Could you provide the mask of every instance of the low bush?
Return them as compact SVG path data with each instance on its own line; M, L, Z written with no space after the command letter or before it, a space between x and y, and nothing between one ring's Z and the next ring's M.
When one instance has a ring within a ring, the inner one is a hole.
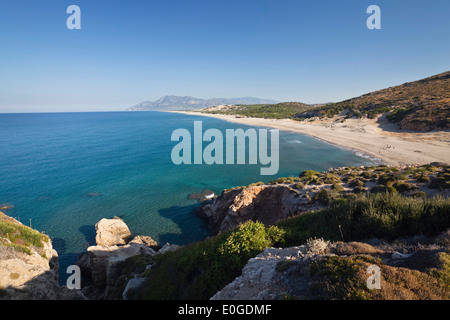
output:
M307 171L303 171L299 176L303 180L308 180L312 178L313 176L317 176L321 174L320 173L316 171L312 170L305 170Z
M341 230L345 241L352 241L376 238L391 240L404 237L421 234L429 236L434 236L450 227L450 199L441 197L429 198L420 198L404 197L397 193L379 193L370 195L364 194L352 200L342 201L325 209L316 212L308 213L296 218L288 219L275 224L286 232L284 245L291 246L297 245L314 236L334 241L342 240Z
M248 221L237 228L225 234L221 234L212 238L189 245L174 252L169 252L157 258L155 265L145 274L150 279L138 298L151 299L208 299L239 275L248 260L261 252L266 248L281 242L285 232L276 226L266 227L261 223Z
M42 248L44 242L48 242L49 240L48 236L30 228L19 223L14 222L4 219L0 219L0 238L4 238L8 239L10 243L0 243L0 245L9 246L14 248L19 251L31 254L29 247L34 246L38 248ZM0 216L1 218L4 216Z

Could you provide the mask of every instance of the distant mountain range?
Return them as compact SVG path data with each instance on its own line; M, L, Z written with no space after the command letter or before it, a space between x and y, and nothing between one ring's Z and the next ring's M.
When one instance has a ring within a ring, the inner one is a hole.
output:
M252 104L273 104L278 102L270 99L263 99L251 97L233 98L218 98L204 99L187 96L165 96L155 101L145 101L138 104L127 109L127 111L164 111L187 110L201 109L219 105Z

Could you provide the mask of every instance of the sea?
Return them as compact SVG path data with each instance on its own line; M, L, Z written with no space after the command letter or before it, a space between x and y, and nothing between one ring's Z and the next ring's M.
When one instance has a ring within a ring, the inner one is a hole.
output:
M200 202L188 196L207 189L219 194L226 188L247 185L258 181L269 182L281 177L296 176L306 169L325 171L332 167L370 165L374 164L374 160L305 135L282 131L279 135L279 172L274 176L261 175L261 164L208 164L175 165L171 158L172 149L178 142L171 141L172 131L182 128L193 133L194 121L202 121L203 130L213 128L225 133L226 129L248 129L252 127L209 117L162 112L87 112L74 113L0 114L0 207L11 206L4 213L48 235L59 256L59 279L63 284L67 277L66 270L88 246L95 245L95 224L103 218L121 217L134 235L148 235L161 245L166 243L184 245L207 238L210 234L206 223L194 213Z

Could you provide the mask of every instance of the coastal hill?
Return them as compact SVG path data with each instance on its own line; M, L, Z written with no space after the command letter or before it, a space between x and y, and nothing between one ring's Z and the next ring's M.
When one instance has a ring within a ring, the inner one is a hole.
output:
M419 131L429 131L435 129L450 129L450 71L449 71L420 80L415 81L373 92L337 103L332 103L297 114L294 118L303 119L307 119L315 117L321 118L326 117L330 118L344 112L348 118L355 117L359 118L366 117L370 119L374 119L379 115L387 113L387 117L390 121L398 124L400 129Z
M398 129L427 132L434 130L445 130L450 128L450 70L424 79L376 91L336 103L316 104L309 105L298 102L273 103L262 105L247 105L221 106L203 109L201 113L244 116L253 118L306 120L311 121L317 120L336 119L343 122L348 119L376 119L383 115L388 121L397 125Z
M193 110L207 108L212 106L232 104L272 104L277 102L269 99L263 99L251 97L233 98L228 99L224 98L218 98L204 99L187 96L175 96L166 96L154 101L145 101L138 104L127 109L127 111L165 111L188 110Z

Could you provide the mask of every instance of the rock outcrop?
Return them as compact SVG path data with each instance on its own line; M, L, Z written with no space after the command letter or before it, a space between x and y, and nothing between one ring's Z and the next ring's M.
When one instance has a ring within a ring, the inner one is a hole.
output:
M2 230L0 230L0 299L23 300L62 300L85 299L83 295L77 290L69 290L67 287L58 285L58 254L53 248L51 241L47 236L22 224L18 221L5 215L0 212L0 221L2 224ZM30 236L35 240L30 243Z
M97 245L88 247L86 252L82 253L76 263L80 268L82 277L81 282L83 294L89 299L95 300L110 299L116 299L119 297L126 297L126 292L117 292L122 289L117 287L116 283L121 274L125 260L139 255L150 256L172 250L176 250L179 246L167 244L161 248L151 237L138 235L131 240L131 233L127 225L120 219L116 217L112 219L102 219L96 225L96 237ZM136 287L136 283L143 283L143 279L136 279L132 278L130 283L126 288L127 293L132 288Z
M95 238L97 245L102 246L106 246L123 245L127 243L130 239L132 235L127 225L123 221L123 220L117 217L112 218L114 219L102 219L95 225L96 233L96 238Z
M224 192L211 203L203 205L198 212L199 216L208 221L210 227L214 233L227 231L248 220L259 221L267 225L272 224L280 220L301 212L300 207L303 210L308 210L308 204L310 199L305 195L286 185L263 185L259 186L252 186L242 189L234 189Z

